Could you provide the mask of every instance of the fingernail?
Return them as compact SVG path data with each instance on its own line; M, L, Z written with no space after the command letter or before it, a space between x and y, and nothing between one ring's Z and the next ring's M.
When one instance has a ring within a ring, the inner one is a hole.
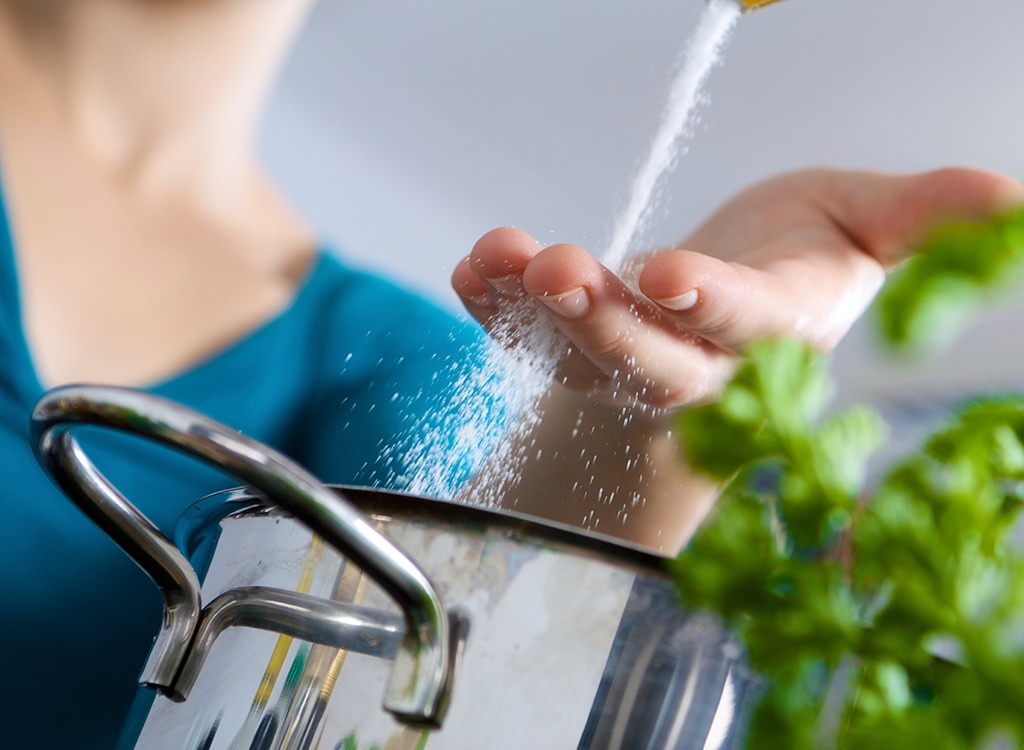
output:
M506 276L489 278L485 278L486 282L496 289L496 291L504 296L513 298L521 296L524 294L521 276L513 274Z
M660 306L676 311L684 311L693 308L697 303L699 299L699 294L697 289L691 289L685 293L674 297L667 298L653 299Z
M547 295L538 297L547 307L560 316L572 319L580 318L586 314L590 307L590 298L586 288L581 287L556 295Z

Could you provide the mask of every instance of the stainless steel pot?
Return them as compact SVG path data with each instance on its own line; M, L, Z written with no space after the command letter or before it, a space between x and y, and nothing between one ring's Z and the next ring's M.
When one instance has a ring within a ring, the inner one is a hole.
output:
M744 666L740 647L710 616L682 611L663 569L663 559L612 540L515 515L422 498L356 488L326 487L284 456L213 421L162 399L121 388L73 387L52 391L38 403L33 418L39 460L69 497L118 543L162 588L166 615L140 679L141 691L118 747L253 750L323 748L465 750L596 748L738 748L757 681ZM82 424L100 425L146 437L212 463L254 488L215 494L193 505L181 518L177 548L104 479L77 445L70 428Z

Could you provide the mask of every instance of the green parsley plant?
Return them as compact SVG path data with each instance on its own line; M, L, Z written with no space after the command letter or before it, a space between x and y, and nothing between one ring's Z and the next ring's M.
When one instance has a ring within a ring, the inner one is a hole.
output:
M885 443L886 427L877 413L863 406L829 414L830 381L823 360L795 341L775 341L755 345L718 402L683 412L678 419L683 450L691 465L725 484L716 510L670 568L685 604L715 612L744 640L752 667L766 679L766 689L753 718L747 746L754 748L818 749L919 748L934 750L1024 746L1024 552L1011 542L1024 500L1024 396L977 400L965 406L951 423L869 485L868 462ZM1024 270L1024 214L1023 210L985 223L955 225L936 231L882 294L878 308L887 337L911 347L932 344L931 330L952 305L984 299L986 290Z

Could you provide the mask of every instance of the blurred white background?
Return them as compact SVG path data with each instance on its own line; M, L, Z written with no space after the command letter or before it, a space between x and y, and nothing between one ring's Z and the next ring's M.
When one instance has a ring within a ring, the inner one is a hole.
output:
M600 251L607 242L613 216L625 198L631 175L655 131L671 74L703 7L701 0L320 0L280 83L261 139L267 163L296 204L339 252L352 262L373 267L453 308L458 304L447 286L450 269L482 233L495 226L514 223L545 242L573 242ZM903 171L960 163L1024 176L1024 66L1019 57L1024 3L1018 0L788 0L742 18L707 89L709 100L688 153L670 177L650 243L671 243L686 234L713 207L750 182L782 170L825 164ZM1005 347L1017 338L1019 311L992 313L947 355L924 365L898 366L881 362L864 330L857 330L839 350L838 364L847 392L871 398L944 396L980 386L1003 388L1019 383L1024 356Z

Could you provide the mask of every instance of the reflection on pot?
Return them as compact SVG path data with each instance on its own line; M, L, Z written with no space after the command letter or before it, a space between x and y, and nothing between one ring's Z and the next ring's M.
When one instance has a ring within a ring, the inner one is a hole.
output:
M657 556L615 541L512 514L360 488L327 488L275 452L177 405L128 390L78 387L54 392L41 401L35 416L41 459L68 494L162 585L169 613L144 673L143 686L119 743L119 748L267 750L401 748L517 750L524 748L738 748L758 680L745 668L739 644L709 616L683 612ZM182 517L177 540L183 556L90 466L66 430L83 422L130 430L213 462L259 490L223 492L198 502ZM201 590L188 590L201 577Z

